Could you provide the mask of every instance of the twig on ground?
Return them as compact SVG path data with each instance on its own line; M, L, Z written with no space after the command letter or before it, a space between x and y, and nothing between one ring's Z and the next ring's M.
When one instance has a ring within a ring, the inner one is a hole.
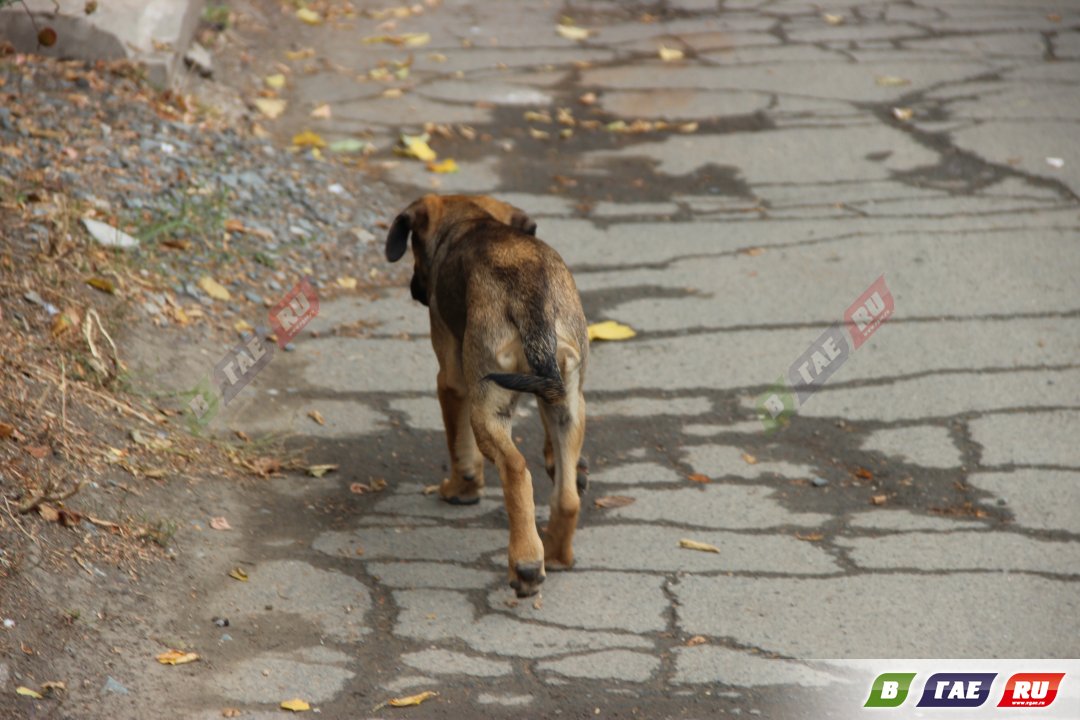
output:
M51 482L47 485L45 492L33 497L22 503L17 508L19 514L26 514L36 509L43 503L60 503L78 493L84 487L85 482L80 481L75 487L63 493L56 495L51 494L54 488Z

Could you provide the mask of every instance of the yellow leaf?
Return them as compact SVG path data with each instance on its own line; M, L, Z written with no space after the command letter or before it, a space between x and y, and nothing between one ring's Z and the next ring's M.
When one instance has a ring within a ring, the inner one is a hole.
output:
M888 87L895 86L905 86L910 84L910 80L896 76L878 76L876 79L876 83L880 86Z
M426 132L424 134L415 136L405 135L401 135L401 147L395 148L395 152L402 155L415 158L425 162L431 162L437 160L437 154L432 150L428 144L430 137Z
M257 98L252 101L258 111L270 119L275 119L283 113L286 107L286 100L270 98Z
M286 79L285 75L280 73L267 76L264 80L265 84L272 89L282 89L286 83Z
M357 285L357 279L352 277L344 276L342 277L338 277L336 281L339 287L346 289L355 289Z
M253 328L246 320L241 319L234 323L234 328L238 334L242 334L246 332L252 332Z
M665 62L671 62L681 60L684 58L684 52L681 50L673 48L669 48L661 44L658 50L658 54L661 60Z
M682 124L678 127L679 131L683 133L693 133L697 131L700 125L696 122L690 122Z
M325 420L319 411L315 410L310 410L307 414L312 420L321 426L325 425Z
M248 582L248 574L241 568L237 567L233 569L227 574L232 578L242 582Z
M589 340L601 340L616 341L629 339L636 336L636 332L630 327L614 321L605 321L588 326L588 333Z
M420 47L429 43L431 39L431 35L425 32L423 33L407 33L402 36L405 47Z
M383 97L391 99L399 98L403 96L404 92L403 88L389 88L383 91L382 96Z
M720 549L713 545L687 539L681 539L678 545L682 548L712 553L720 554Z
M909 108L896 107L892 109L893 116L899 120L905 122L911 120L913 116L913 110Z
M549 132L530 127L529 132L530 136L534 139L541 140L547 140L551 137Z
M429 162L427 165L427 169L432 172L439 174L448 174L460 172L457 164L453 159L448 158L439 162Z
M419 705L429 698L436 697L438 693L431 691L425 691L415 695L399 698L389 699L388 704L393 707L403 707Z
M548 124L552 123L552 118L550 114L546 112L526 111L523 115L523 119L528 122L536 122Z
M758 462L755 456L748 453L743 453L741 456L744 461L748 464L753 465Z
M307 468L307 472L313 477L320 478L328 472L339 469L339 465L335 464L322 464L318 465L312 465Z
M330 105L327 103L323 103L314 108L310 114L311 117L319 119L327 119L331 118L332 113Z
M42 699L43 697L40 693L24 686L20 686L16 688L16 693L20 695L31 697L35 699Z
M592 33L587 29L574 26L564 25L557 25L556 28L557 33L564 38L572 40L585 40L589 38Z
M843 15L824 13L822 17L827 24L835 26L843 24L845 22L845 18Z
M294 51L289 50L285 52L285 55L288 60L294 61L309 58L314 56L315 52L314 48L305 48L300 50Z
M94 277L86 281L87 284L96 289L109 294L115 294L115 286L111 281L104 278Z
M438 63L442 63L447 62L448 58L446 55L439 53L431 53L427 56L430 61Z
M231 293L223 286L209 276L203 276L198 282L198 286L211 297L218 300L227 301L231 299Z
M178 665L193 662L199 659L198 654L191 652L186 653L175 649L170 650L155 657L159 663L169 665Z
M326 146L326 142L319 134L306 130L293 136L292 140L292 144L297 147L308 147L321 148Z
M299 8L296 13L296 17L303 22L310 25L317 25L322 23L322 18L319 13L307 8Z
M280 707L283 709L295 712L301 712L310 710L311 706L306 702L298 697L294 699L287 700L280 702Z

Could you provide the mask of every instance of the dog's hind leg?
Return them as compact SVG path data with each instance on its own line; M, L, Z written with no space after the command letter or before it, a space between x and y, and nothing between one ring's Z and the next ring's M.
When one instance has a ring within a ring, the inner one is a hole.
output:
M441 325L433 322L432 327L432 337L440 367L437 379L437 391L443 418L447 444L451 462L451 475L441 483L439 490L440 497L451 504L470 505L479 502L481 491L484 485L483 468L484 460L477 445L471 424L470 404L461 366L459 345Z
M585 402L582 393L575 391L562 403L551 405L540 402L540 412L545 418L545 425L551 429L550 437L554 447L555 471L555 484L551 497L551 514L544 540L546 566L552 570L567 569L573 565L574 557L572 544L580 511L580 497L578 475L585 428Z
M516 394L498 387L491 383L480 383L471 396L472 426L481 451L497 467L502 484L510 531L508 558L509 581L519 598L535 594L544 580L544 548L536 528L532 480L524 458L513 442L511 422Z

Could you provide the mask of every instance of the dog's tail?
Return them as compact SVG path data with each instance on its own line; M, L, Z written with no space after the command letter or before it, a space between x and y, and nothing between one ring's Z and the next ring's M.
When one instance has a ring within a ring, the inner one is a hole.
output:
M534 394L549 405L559 404L566 399L566 391L556 358L557 340L551 323L543 322L530 322L528 318L523 318L523 322L516 323L520 332L524 355L533 374L501 373L488 374L485 378L509 390Z

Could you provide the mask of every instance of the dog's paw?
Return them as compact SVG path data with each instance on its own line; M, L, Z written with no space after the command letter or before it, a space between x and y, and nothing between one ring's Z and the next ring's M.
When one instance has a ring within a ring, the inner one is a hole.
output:
M545 578L544 566L542 562L519 562L514 566L510 586L515 590L517 597L522 598L537 594Z

